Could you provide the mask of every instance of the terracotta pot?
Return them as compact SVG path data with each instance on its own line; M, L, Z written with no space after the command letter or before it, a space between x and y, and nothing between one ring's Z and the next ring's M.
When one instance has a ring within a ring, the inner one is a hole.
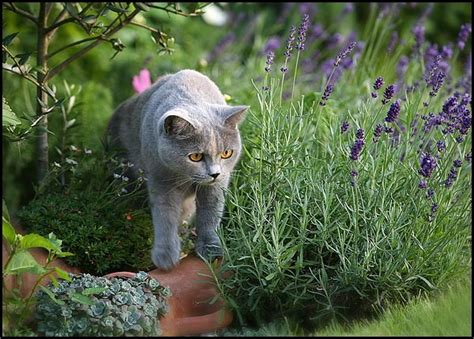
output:
M213 281L212 274L205 263L199 258L192 256L187 256L172 271L166 272L156 269L149 272L150 275L156 279L162 284L170 288L172 295L168 300L169 306L169 312L160 320L160 324L163 336L174 336L191 335L207 333L227 327L233 321L233 315L225 306L220 296L217 299L213 304L209 304L211 300L219 294ZM116 272L106 275L108 277L132 277L136 274L132 272Z

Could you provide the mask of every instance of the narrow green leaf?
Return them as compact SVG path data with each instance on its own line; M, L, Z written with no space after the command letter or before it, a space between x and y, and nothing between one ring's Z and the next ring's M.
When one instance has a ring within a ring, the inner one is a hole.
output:
M6 36L6 37L2 39L2 44L7 47L9 46L16 36L17 36L19 32L15 32L15 33L10 34Z
M50 275L50 277L51 281L56 288L59 287L59 284L56 278L52 275Z
M135 8L141 10L145 11L149 11L150 9L150 8L146 3L140 2L135 2L134 4Z
M55 271L59 278L60 278L67 281L71 281L71 278L67 272L63 270L58 267L55 267Z
M9 244L13 244L15 240L15 237L16 233L12 225L2 216L2 233L4 238L6 239Z
M10 218L8 210L8 208L4 199L2 199L2 216L6 218L5 219L9 222L10 222Z
M75 293L71 296L71 300L82 304L89 305L93 305L94 303L88 296L80 294L81 293Z
M41 289L50 297L52 301L59 305L65 305L65 302L61 300L56 298L54 294L47 288L43 286L40 286Z

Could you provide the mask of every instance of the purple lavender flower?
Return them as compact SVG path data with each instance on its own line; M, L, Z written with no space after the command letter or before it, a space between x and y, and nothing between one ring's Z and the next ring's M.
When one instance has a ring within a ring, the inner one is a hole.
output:
M263 51L264 54L268 54L270 52L275 52L280 46L280 40L278 37L274 36L273 36L268 39L264 48Z
M429 188L428 189L426 193L426 195L428 199L432 199L433 198L435 193L433 188L431 187Z
M348 14L352 12L353 12L354 8L354 7L353 3L347 3L341 12L341 16L347 15Z
M434 203L433 203L431 207L431 210L432 214L435 214L438 208L438 204Z
M360 152L361 152L363 147L365 143L363 139L356 139L355 143L354 144L351 149L350 159L354 160L354 161L359 159Z
M348 130L349 126L350 126L348 121L343 121L343 122L340 128L341 134L345 133Z
M398 64L397 65L397 76L399 79L399 81L402 81L408 68L409 62L410 62L409 58L405 55L402 55L399 60Z
M433 80L432 89L429 94L429 95L433 97L436 96L436 95L443 83L446 77L446 74L442 71L438 73L437 74Z
M384 98L382 101L383 104L385 104L389 102L392 98L395 92L395 88L393 84L392 84L388 86L387 87L384 92Z
M456 142L458 143L462 143L464 140L465 139L461 136L457 136L455 139Z
M388 134L392 134L394 131L395 130L391 127L387 126L384 127L384 132Z
M423 176L427 178L429 178L432 174L433 170L436 168L437 164L436 158L427 153L422 153L422 155L420 161L420 167L421 167L418 172Z
M419 52L421 47L425 40L425 27L421 24L417 24L412 30L412 34L413 32L415 39L415 43L414 49L417 54Z
M363 134L365 134L363 129L361 128L359 128L356 132L356 138L359 139L364 139L365 135Z
M352 170L350 174L352 177L357 177L358 176L358 172L356 170Z
M440 140L436 143L438 151L442 153L444 153L446 150L446 145L444 141L442 140Z
M266 65L265 70L267 73L271 71L271 67L273 63L274 59L274 52L270 51L267 55Z
M338 67L340 63L343 59L347 57L348 54L352 52L357 43L354 41L353 41L344 49L338 54L334 63L334 67Z
M384 84L384 80L383 77L379 76L375 81L373 87L374 90L376 91L380 89L383 85ZM377 93L376 92L372 92L372 97L375 98L377 97Z
M295 39L296 28L295 26L291 26L289 36L287 40L287 43L286 48L284 54L285 57L288 58L291 56L291 51L292 53L293 46Z
M375 128L374 130L373 139L373 143L378 142L379 139L383 132L383 130L384 126L382 124L378 123Z
M427 188L427 184L426 180L422 179L421 179L418 185L419 188L421 189L425 189Z
M451 58L453 54L453 50L451 46L451 44L447 45L444 45L442 48L441 55L443 59L449 59Z
M399 38L398 34L396 31L392 33L390 40L387 47L387 53L390 54L392 53L394 49L398 42Z
M321 106L325 106L326 103L328 99L334 88L333 85L328 84L325 89L321 100L320 103Z
M399 100L396 100L396 101L392 103L385 119L386 122L393 122L398 118L400 111L400 104Z
M309 15L304 13L303 18L298 30L298 41L296 45L296 49L300 50L304 50L305 45L304 44L304 43L306 39L306 33L309 27Z
M472 30L471 24L470 23L469 23L462 24L458 35L457 44L460 50L463 50L465 46L465 44Z
M471 163L472 159L472 152L468 152L465 156L464 159L469 163Z
M461 159L457 159L453 161L453 166L457 168L461 167L462 165L462 161Z
M458 174L457 173L456 167L453 166L450 170L448 176L448 177L445 182L445 186L448 188L452 186L452 185L456 179Z

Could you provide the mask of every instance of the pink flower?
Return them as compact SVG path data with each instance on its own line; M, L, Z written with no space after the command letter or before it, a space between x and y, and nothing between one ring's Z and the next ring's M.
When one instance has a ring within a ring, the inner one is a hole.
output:
M150 72L146 69L142 69L138 75L133 76L132 84L134 89L136 93L140 93L151 87L152 82L151 80L151 76Z

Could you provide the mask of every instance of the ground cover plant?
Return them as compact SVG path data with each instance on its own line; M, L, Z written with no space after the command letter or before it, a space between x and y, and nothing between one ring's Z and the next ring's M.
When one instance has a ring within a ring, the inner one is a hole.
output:
M241 129L245 149L227 194L225 215L219 232L224 246L223 274L216 272L216 284L234 313L233 329L258 327L271 320L297 327L302 334L312 333L330 320L338 322L380 313L393 303L402 305L420 294L441 291L471 269L471 167L471 4L417 4L285 3L276 5L260 4L223 4L228 24L217 29L202 18L168 17L152 10L137 15L137 23L171 27L175 39L173 55L158 56L148 33L126 26L119 35L126 48L111 61L112 51L104 45L68 66L53 82L61 98L49 116L49 171L43 184L33 189L35 166L34 140L30 136L21 141L4 143L4 195L15 216L23 217L24 222L45 235L52 226L64 242L78 245L69 251L89 254L67 260L82 260L86 268L101 274L122 265L144 270L148 261L147 227L152 228L145 198L140 198L125 173L126 163L115 161L102 151L101 137L115 106L133 94L132 77L147 68L153 78L185 68L193 68L205 73L219 85L230 104L252 106ZM17 115L8 121L20 129L35 112L34 87L7 73L4 82L4 103ZM106 241L134 229L140 248ZM13 54L22 53L20 42L35 40L26 31L13 39L8 47ZM23 23L8 12L6 33L16 32ZM72 24L64 34L78 37L81 27ZM95 234L92 238L86 233L91 224ZM183 240L190 244L191 228Z

